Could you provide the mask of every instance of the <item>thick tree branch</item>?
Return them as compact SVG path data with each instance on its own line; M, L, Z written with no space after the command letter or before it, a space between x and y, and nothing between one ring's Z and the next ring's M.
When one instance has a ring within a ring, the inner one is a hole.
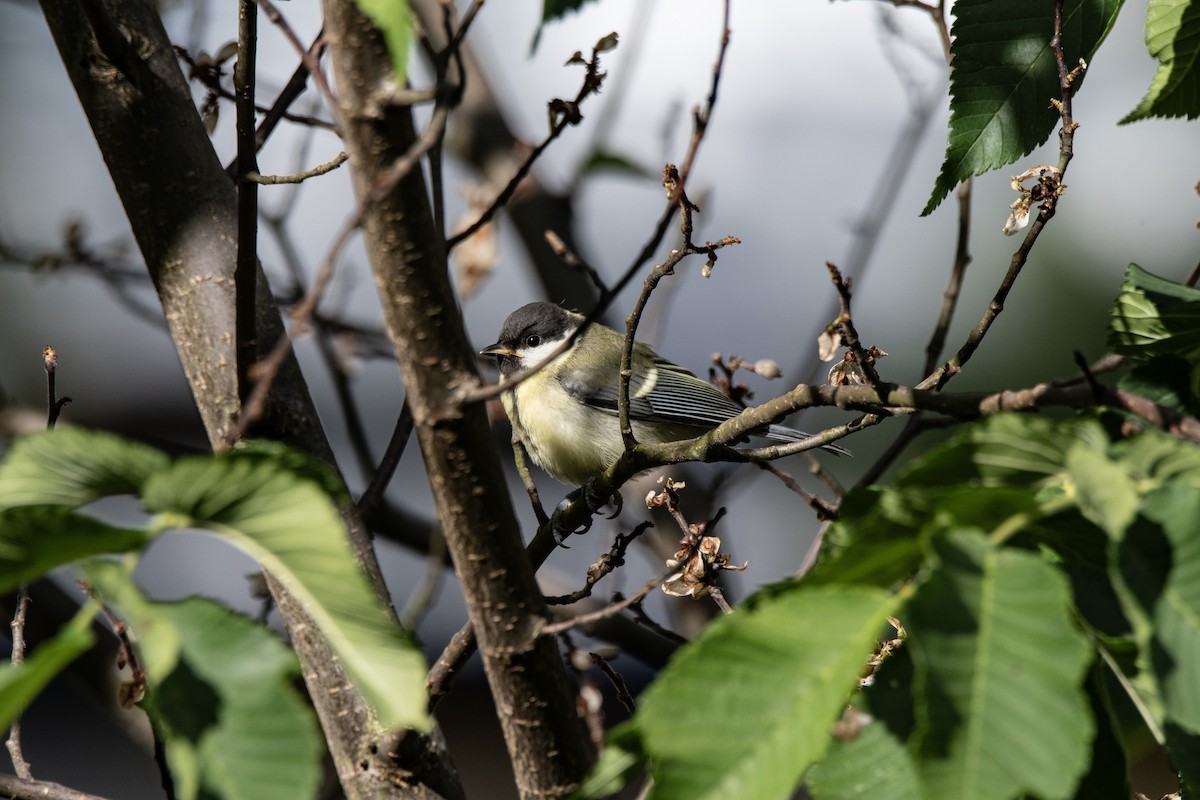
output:
M238 227L235 187L218 161L158 14L147 0L42 0L44 14L117 189L155 287L210 442L219 447L232 429L239 405L236 369L234 271ZM365 701L348 683L339 661L298 603L272 581L276 604L295 648L346 794L350 798L395 797L397 788L422 779L396 763L384 773L359 766L372 761L380 731ZM290 444L333 464L333 457L295 359L286 358L280 370L256 433ZM259 354L284 334L278 310L261 270L257 270L256 307ZM382 598L386 595L369 538L351 507L344 507L343 518L352 548Z
M450 285L443 243L436 230L422 172L410 169L397 185L366 208L363 217L364 238L400 367L440 521L459 576L522 797L565 797L582 779L593 757L553 637L538 634L549 614L521 545L520 534L482 405L459 406L454 399L460 387L479 383L474 359ZM394 81L383 38L350 0L325 0L327 37L341 99L347 150L361 204L417 138L410 109L380 102Z

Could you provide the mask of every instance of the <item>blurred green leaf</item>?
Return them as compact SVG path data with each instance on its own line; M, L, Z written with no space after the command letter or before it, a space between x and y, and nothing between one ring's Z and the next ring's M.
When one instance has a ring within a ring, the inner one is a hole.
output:
M912 649L916 672L914 691L918 725L914 743L918 769L924 797L1006 800L1032 794L1047 800L1070 797L1085 768L1095 724L1089 715L1081 684L1090 656L1090 645L1073 625L1069 588L1061 574L1036 556L1015 549L991 547L980 533L965 533L938 538L936 545L941 562L918 590L902 618L910 632L905 646Z
M594 150L579 168L577 178L582 178L594 173L605 171L652 179L654 175L651 171L624 155L604 150Z
M1110 347L1136 361L1145 361L1155 355L1166 353L1180 355L1194 366L1200 359L1200 290L1169 281L1152 274L1131 263L1127 268L1120 292L1111 311Z
M605 745L597 761L582 784L571 796L573 800L591 800L606 797L619 791L627 785L632 775L644 762L639 735L631 722L626 722L609 731L607 735Z
M951 115L946 158L922 216L931 213L955 186L966 179L1013 162L1045 142L1060 117L1049 101L1061 96L1057 66L1050 44L1053 33L1053 4L1039 0L959 0L951 6L955 19L952 31ZM1082 58L1090 62L1115 20L1122 0L1066 0L1063 12L1063 45L1068 70ZM1073 87L1078 92L1082 74Z
M530 53L536 51L543 28L546 23L558 20L569 13L576 12L586 4L595 0L543 0L542 16L536 29L530 47Z
M652 767L654 798L784 798L797 786L804 772L827 748L829 727L838 719L883 626L899 601L880 590L862 587L806 587L793 585L767 593L710 625L695 641L678 653L656 682L644 692L634 722Z
M281 459L254 449L247 452L233 451L213 457L182 459L146 483L144 501L148 509L162 514L162 521L176 527L195 527L209 530L250 553L304 605L375 709L384 727L426 728L424 679L426 668L422 653L381 605L354 558L343 534L341 521L322 484L312 478L312 470L320 470L318 463L293 454Z
M94 643L94 636L89 625L98 608L95 603L86 603L55 637L43 643L27 656L21 665L7 664L0 668L0 730L5 730L28 706L51 680Z
M56 506L24 506L0 510L0 592L11 590L23 582L40 577L54 568L81 559L107 553L118 553L140 548L151 539L151 534L143 530L113 527L73 511L69 507Z
M359 10L369 18L382 33L388 49L397 86L403 86L407 79L407 63L412 27L407 0L355 0Z
M834 739L825 758L813 767L807 779L807 787L815 800L878 800L881 796L893 800L921 800L915 769L909 754L903 745L880 722L869 722L849 741Z
M152 475L165 469L169 463L165 454L150 447L99 431L60 427L23 438L15 444L0 467L0 509L31 505L58 505L76 507L106 496L137 493L144 482Z
M1092 751L1089 769L1082 779L1074 794L1075 800L1128 800L1131 796L1128 761L1120 736L1120 727L1107 700L1105 682L1106 671L1097 661L1089 672L1085 687L1093 718L1097 724L1097 731L1092 743Z
M1145 40L1149 54L1160 63L1146 95L1136 109L1121 120L1122 124L1155 116L1196 118L1200 113L1200 3L1195 0L1150 0L1145 25Z
M1200 399L1194 388L1194 367L1183 358L1172 354L1161 354L1137 364L1118 379L1117 388L1145 398L1161 406L1173 409L1192 416L1200 415Z
M1114 536L1118 536L1136 516L1140 503L1137 489L1125 466L1112 460L1104 453L1078 443L1067 452L1066 471L1073 484L1076 502L1085 517Z
M111 562L92 562L85 571L101 594L117 606L134 632L137 649L147 675L148 691L142 704L153 717L157 733L162 738L178 796L184 800L218 796L224 800L290 800L314 797L321 775L322 744L313 712L292 686L300 671L293 653L268 630L212 601L194 598L178 602L156 603L143 597L124 568ZM164 638L174 653L164 652ZM147 653L148 646L159 650Z
M1059 420L1027 414L1006 413L994 415L964 427L944 444L901 472L896 482L905 486L933 486L960 485L994 487L1001 486L1033 486L1062 472L1067 454L1077 444L1102 453L1107 446L1108 438L1099 422L1085 419Z

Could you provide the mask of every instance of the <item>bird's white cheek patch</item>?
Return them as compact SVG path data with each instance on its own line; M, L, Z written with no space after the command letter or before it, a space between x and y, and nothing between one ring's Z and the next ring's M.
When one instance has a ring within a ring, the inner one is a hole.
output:
M521 350L522 358L521 369L532 369L541 365L551 358L560 345L562 341L547 342L533 348L526 348ZM558 358L564 357L576 346L572 343L572 347L563 352Z

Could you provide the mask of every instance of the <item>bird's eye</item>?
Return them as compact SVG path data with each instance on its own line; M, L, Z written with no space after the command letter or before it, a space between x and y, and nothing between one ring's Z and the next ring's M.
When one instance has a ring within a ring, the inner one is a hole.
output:
M536 334L530 334L525 341L526 348L537 348L541 343L541 337Z

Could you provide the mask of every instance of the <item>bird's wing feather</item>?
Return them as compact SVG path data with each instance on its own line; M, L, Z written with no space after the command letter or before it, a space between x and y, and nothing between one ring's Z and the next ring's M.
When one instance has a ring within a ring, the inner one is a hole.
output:
M742 409L713 386L682 367L659 357L649 356L645 370L638 369L630 387L630 419L644 422L694 425L700 427L713 427L737 415ZM595 385L586 380L587 376L567 370L559 378L565 389L583 403L595 408L615 413L618 406L618 387L614 385Z

